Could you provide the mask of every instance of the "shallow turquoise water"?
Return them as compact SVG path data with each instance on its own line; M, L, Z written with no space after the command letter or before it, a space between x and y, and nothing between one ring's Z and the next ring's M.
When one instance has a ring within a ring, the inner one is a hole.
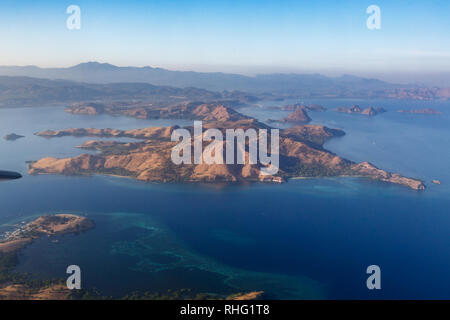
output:
M377 104L391 111L370 119L331 112L311 113L314 122L345 129L347 136L330 141L325 147L354 161L368 160L382 168L425 179L429 188L424 192L417 192L401 187L352 178L293 180L283 185L206 185L148 184L125 179L97 176L93 177L27 176L25 161L47 156L69 156L82 152L73 147L90 138L43 139L31 135L35 131L73 127L110 127L124 129L174 123L170 121L146 121L126 118L71 116L56 108L0 110L0 136L13 132L27 136L15 142L0 141L0 168L24 172L24 179L0 184L0 231L8 229L12 223L45 213L68 212L86 214L98 224L95 229L77 236L63 236L58 243L45 238L22 250L18 270L30 272L41 277L64 277L67 264L78 264L82 269L84 287L96 287L106 294L120 296L132 290L164 291L170 289L190 287L198 291L227 294L232 292L263 289L273 298L449 298L450 270L450 212L449 171L450 149L445 145L450 139L448 110L443 117L403 115L392 112L397 108L406 108L396 102L382 101ZM365 268L371 264L379 264L382 271L382 291L370 292L365 286ZM267 110L244 110L263 120L267 118ZM349 102L331 101L317 101L326 106L342 105ZM440 102L430 106L446 110L447 104ZM430 179L441 179L443 184L439 186L430 184Z

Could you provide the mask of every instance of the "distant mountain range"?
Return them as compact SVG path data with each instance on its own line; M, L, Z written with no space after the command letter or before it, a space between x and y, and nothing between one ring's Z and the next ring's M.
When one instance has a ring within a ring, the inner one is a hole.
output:
M53 103L63 103L96 100L111 100L130 99L158 101L169 103L182 100L207 101L228 99L243 102L264 98L280 99L286 98L368 98L421 99L450 99L450 89L426 88L413 85L404 85L394 84L374 79L367 79L349 75L334 78L316 74L267 74L253 77L235 74L174 71L149 67L120 67L105 63L89 62L66 68L41 68L34 66L0 66L0 106L35 105Z
M154 85L180 87L196 87L214 91L233 90L240 90L254 93L269 92L274 92L286 94L296 94L316 92L323 93L324 88L331 94L348 90L353 92L373 90L372 91L404 87L404 85L397 85L374 79L368 79L347 75L335 78L328 77L318 74L270 74L258 75L253 77L236 74L195 72L185 71L173 71L159 68L145 67L120 67L105 63L88 62L65 68L41 68L34 66L0 66L0 75L9 76L22 76L49 79L56 79L101 84L119 82L123 83L128 82L150 83Z

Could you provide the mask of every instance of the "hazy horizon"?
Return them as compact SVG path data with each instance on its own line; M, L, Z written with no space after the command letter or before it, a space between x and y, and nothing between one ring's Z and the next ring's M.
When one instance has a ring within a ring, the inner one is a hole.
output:
M119 66L152 66L171 70L236 73L247 75L266 73L318 73L330 76L348 74L399 83L423 83L429 85L450 86L450 23L445 12L450 12L450 2L437 0L421 3L405 0L395 1L336 1L332 0L310 1L202 1L161 1L143 2L132 0L124 2L112 0L105 4L99 4L84 0L74 1L43 0L38 2L27 0L21 2L7 0L0 2L0 35L2 39L2 51L0 65L36 65L42 67L68 67L87 61L107 62ZM365 10L374 3L381 9L381 30L369 30L365 24L369 16ZM66 25L69 15L66 10L73 3L81 8L81 29L69 30Z
M289 68L269 67L262 66L251 68L244 66L224 66L198 65L188 66L166 65L118 65L113 63L102 61L80 61L79 63L64 65L47 66L28 64L18 65L14 64L8 65L0 65L0 67L37 67L43 69L53 69L68 68L87 63L93 62L103 64L109 64L118 67L131 67L142 68L146 67L166 69L172 71L179 71L198 72L234 74L248 76L254 76L268 74L318 74L329 77L340 77L346 75L356 76L361 78L376 79L391 83L404 84L421 84L429 86L439 86L443 87L450 86L450 72L446 73L439 72L422 74L402 72L404 73L393 73L359 72L331 70L323 70L319 72L313 70Z

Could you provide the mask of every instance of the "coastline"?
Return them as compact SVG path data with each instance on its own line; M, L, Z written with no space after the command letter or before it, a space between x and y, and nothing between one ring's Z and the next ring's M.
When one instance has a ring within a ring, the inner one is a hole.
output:
M65 234L84 232L95 227L94 222L84 217L72 214L56 214L54 215L43 215L26 224L19 226L13 232L6 232L6 236L0 242L0 253L14 253L36 240L44 236L53 236Z
M47 138L59 138L67 136L88 137L127 137L140 138L142 142L125 143L96 140L87 141L82 146L88 149L94 149L99 152L95 154L83 154L73 157L64 158L46 157L29 163L28 173L31 175L48 174L77 175L104 174L125 177L148 182L256 182L256 181L281 183L294 177L317 177L362 176L375 180L406 186L415 190L425 190L425 185L423 181L383 170L368 162L356 163L333 154L322 147L327 140L346 134L342 131L318 125L299 125L281 131L280 154L284 160L279 166L279 172L272 175L263 175L263 166L250 164L188 164L174 165L171 161L170 151L175 145L169 136L179 127L150 127L126 131L112 129L74 128L56 131L48 130L35 133L35 135ZM221 120L206 123L205 127L212 126L240 128L248 126L257 128L265 127L254 118L231 122ZM211 110L219 113L221 118L233 115L240 118L245 116L235 114L233 110L220 105L201 105L192 112Z
M93 221L81 216L72 214L56 214L54 215L46 215L40 216L28 223L17 226L15 230L11 232L6 232L6 237L0 241L0 270L1 274L0 291L0 300L4 299L11 300L64 300L69 299L72 293L62 282L61 280L53 279L42 281L36 281L29 279L27 275L13 272L18 262L17 258L18 252L35 241L45 236L49 237L67 234L76 234L96 227Z

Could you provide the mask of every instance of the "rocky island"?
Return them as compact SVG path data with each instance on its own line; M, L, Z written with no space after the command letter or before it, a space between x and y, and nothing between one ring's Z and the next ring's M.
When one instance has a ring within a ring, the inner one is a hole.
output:
M274 122L288 123L301 124L307 123L311 121L311 119L306 111L324 111L328 109L320 105L314 104L306 105L298 103L297 104L293 104L280 107L272 107L269 109L273 109L285 111L294 111L286 117L279 120L268 119L267 122L271 123Z
M27 276L15 273L14 269L17 263L17 255L18 251L37 239L46 236L52 236L77 233L88 230L94 227L93 221L81 216L70 214L58 214L42 216L27 224L19 226L17 230L7 233L5 238L0 241L0 299L13 300L62 300L69 299L72 293L62 282L57 280L37 281L30 281Z
M344 135L343 131L319 126L300 125L280 131L280 169L276 175L262 175L260 166L247 163L242 165L236 164L189 164L175 165L171 160L171 149L177 144L169 139L176 126L138 129L125 131L112 129L71 129L56 131L47 130L35 134L47 138L70 136L85 136L101 138L126 137L141 140L127 143L112 141L93 140L82 144L80 148L97 150L98 154L84 154L69 158L59 158L49 157L30 163L29 174L55 174L74 175L107 174L133 178L141 181L156 182L233 182L253 181L278 182L294 177L353 176L358 176L406 186L416 190L422 190L426 188L420 180L409 178L382 170L367 162L357 163L344 159L324 149L322 144L330 138ZM243 116L224 105L201 105L200 110L196 108L197 112L204 110L204 117L211 120L204 122L203 129L216 128L222 131L233 128L250 129L269 128L253 118ZM192 132L192 127L185 128Z
M0 241L0 252L3 253L13 252L20 249L34 240L43 236L52 236L73 233L77 233L88 230L94 227L94 223L85 217L71 214L57 214L55 215L50 215L42 216L31 222L21 227L12 233L8 233L6 238Z
M311 121L311 120L304 108L298 108L286 117L279 120L274 120L270 119L266 120L270 123L276 122L285 123L307 123Z
M335 109L336 112L354 114L359 114L361 115L374 116L387 111L383 108L379 107L373 108L375 107L368 107L364 109L361 108L357 105L355 105L351 107L339 107Z
M286 106L278 107L274 107L276 108L285 111L294 111L298 109L302 109L310 111L325 111L328 109L318 104L312 104L306 105L302 103L295 103L297 104L284 105Z

